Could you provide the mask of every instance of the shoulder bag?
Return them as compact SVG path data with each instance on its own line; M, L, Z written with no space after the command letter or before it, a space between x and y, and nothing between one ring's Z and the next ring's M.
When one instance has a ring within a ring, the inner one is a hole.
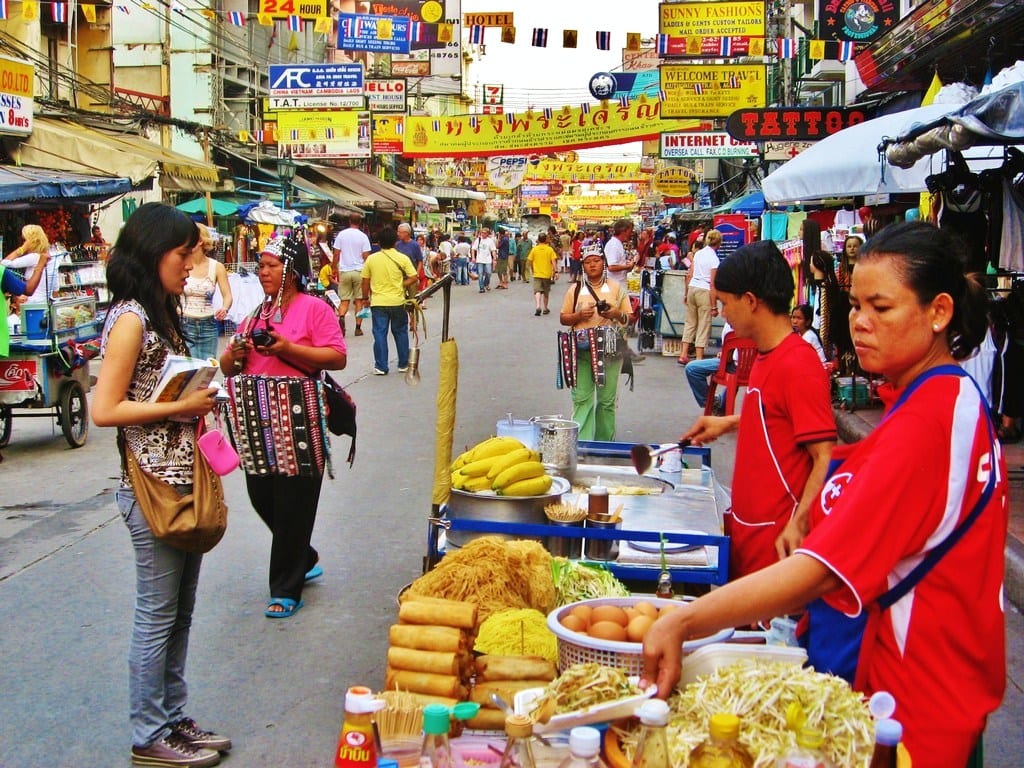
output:
M349 435L352 439L347 459L350 467L353 465L356 448L356 404L352 398L334 378L324 370L322 374L323 390L327 408L326 418L328 430L336 436Z
M227 509L220 477L213 472L200 450L195 450L192 492L182 497L174 487L143 469L126 443L122 430L118 430L117 440L123 463L140 509L154 536L159 540L175 548L194 553L207 553L220 541L226 531Z

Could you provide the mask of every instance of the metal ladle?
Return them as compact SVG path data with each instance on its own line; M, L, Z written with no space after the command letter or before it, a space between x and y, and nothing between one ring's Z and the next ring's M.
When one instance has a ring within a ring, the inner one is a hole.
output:
M649 446L640 444L632 446L630 450L631 461L636 471L639 475L643 475L651 468L654 457L676 450L681 450L689 446L692 442L688 439L684 439L675 444L667 445L651 450Z

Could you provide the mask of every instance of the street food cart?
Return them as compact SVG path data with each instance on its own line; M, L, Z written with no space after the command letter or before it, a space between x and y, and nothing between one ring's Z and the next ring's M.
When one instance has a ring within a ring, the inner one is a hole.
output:
M10 441L14 417L46 417L56 419L67 442L73 448L84 446L88 433L88 406L86 395L90 388L89 359L95 352L102 325L96 314L96 299L92 297L77 297L21 306L19 332L11 335L9 356L0 360L0 448Z

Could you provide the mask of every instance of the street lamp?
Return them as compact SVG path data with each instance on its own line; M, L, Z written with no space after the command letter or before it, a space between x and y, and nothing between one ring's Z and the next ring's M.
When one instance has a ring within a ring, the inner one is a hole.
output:
M277 166L277 171L282 187L282 210L286 209L287 205L287 196L289 186L294 179L296 174L297 166L289 156L278 157Z

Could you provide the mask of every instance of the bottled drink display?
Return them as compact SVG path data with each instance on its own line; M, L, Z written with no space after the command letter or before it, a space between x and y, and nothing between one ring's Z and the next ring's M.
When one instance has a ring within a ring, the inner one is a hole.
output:
M711 717L709 727L709 737L691 752L689 760L689 768L753 768L754 762L752 756L738 741L740 721L736 715L720 713Z

